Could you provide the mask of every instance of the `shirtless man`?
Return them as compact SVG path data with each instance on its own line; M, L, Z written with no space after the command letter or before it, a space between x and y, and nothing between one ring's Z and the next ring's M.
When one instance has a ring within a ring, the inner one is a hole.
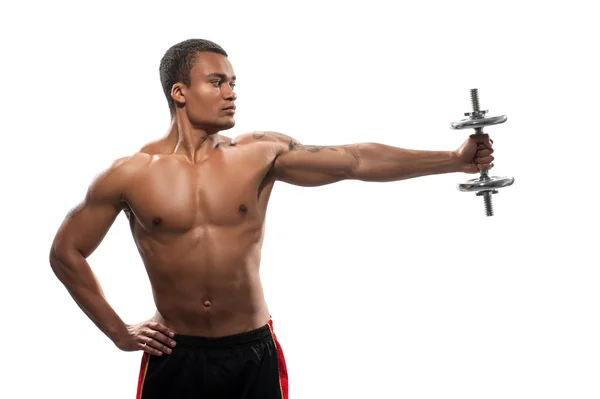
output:
M165 136L144 146L138 153L117 160L92 182L83 201L68 214L58 230L50 250L50 263L56 275L83 311L122 351L144 350L137 397L145 399L219 398L287 398L287 374L283 354L272 329L270 314L264 299L259 272L267 205L275 180L303 186L325 185L346 179L385 182L435 174L459 172L476 173L481 168L491 168L493 159L491 141L487 135L471 136L456 151L416 151L372 143L332 146L306 146L283 134L272 132L244 133L233 140L219 133L234 126L235 100L235 74L224 50L215 43L204 40L188 40L170 47L159 64L161 81L172 115L171 124ZM125 212L150 281L157 311L153 319L137 324L126 324L106 301L100 285L86 260L98 246L121 211Z

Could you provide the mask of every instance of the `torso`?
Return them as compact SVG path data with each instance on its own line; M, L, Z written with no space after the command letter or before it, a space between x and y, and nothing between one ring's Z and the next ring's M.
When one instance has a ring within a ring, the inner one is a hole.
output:
M224 336L250 330L264 325L270 318L259 276L259 269L267 204L274 182L270 172L277 152L267 143L236 145L225 142L213 149L202 161L195 163L183 156L163 153L160 142L149 147L144 151L151 160L140 172L123 197L132 234L147 271L152 287L157 311L155 319L179 334L207 336Z

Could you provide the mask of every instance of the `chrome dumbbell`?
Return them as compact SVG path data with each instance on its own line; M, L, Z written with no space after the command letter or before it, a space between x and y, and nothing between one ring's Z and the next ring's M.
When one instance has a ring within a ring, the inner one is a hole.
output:
M503 176L501 177L489 176L488 171L481 169L479 179L472 179L457 185L458 190L464 192L475 192L477 196L482 196L484 201L486 216L493 216L492 198L492 194L497 194L499 188L507 187L514 183L514 177ZM507 119L506 115L492 117L486 116L488 110L480 110L478 93L478 89L471 89L471 97L473 112L463 114L469 118L451 123L451 128L457 130L469 128L475 129L475 133L470 136L474 137L483 133L483 127L504 123Z

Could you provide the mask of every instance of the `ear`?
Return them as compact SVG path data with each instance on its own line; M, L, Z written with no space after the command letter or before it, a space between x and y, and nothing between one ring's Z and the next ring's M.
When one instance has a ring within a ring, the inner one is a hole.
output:
M185 90L186 90L185 86L181 83L177 83L172 86L171 92L171 96L175 103L179 105L181 105L185 104Z

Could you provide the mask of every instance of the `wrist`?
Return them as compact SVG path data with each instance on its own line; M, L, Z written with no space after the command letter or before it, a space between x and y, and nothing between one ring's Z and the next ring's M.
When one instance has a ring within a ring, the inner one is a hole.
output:
M130 336L127 323L117 328L106 331L106 335L110 338L117 347L119 347L127 343L130 338Z
M458 151L450 151L449 155L450 159L451 171L453 173L462 171L463 162L460 157Z

